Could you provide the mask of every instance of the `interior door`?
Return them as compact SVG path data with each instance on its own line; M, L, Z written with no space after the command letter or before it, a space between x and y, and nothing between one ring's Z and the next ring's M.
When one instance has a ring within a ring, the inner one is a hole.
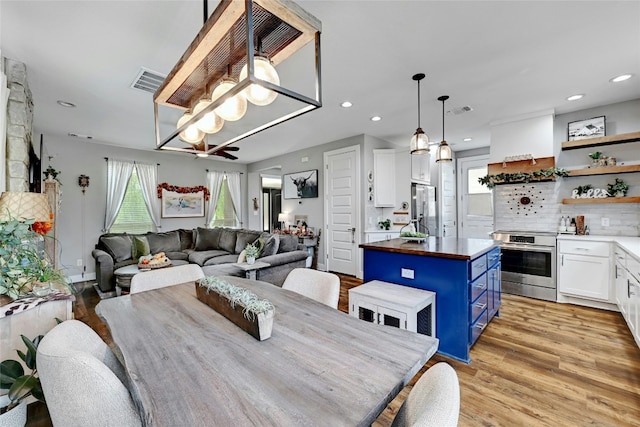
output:
M326 251L327 270L350 275L356 275L359 262L359 252L358 248L360 232L358 222L360 209L359 196L360 178L359 145L324 153L325 183L325 205Z
M458 159L458 168L461 172L459 176L460 199L459 222L460 237L467 238L489 238L491 233L494 229L493 206L493 192L485 186L478 183L478 178L487 175L487 170L488 156L476 156L472 157Z
M438 201L440 208L440 218L441 232L437 235L440 237L457 237L456 214L457 210L456 203L456 176L454 162L439 162L440 186Z

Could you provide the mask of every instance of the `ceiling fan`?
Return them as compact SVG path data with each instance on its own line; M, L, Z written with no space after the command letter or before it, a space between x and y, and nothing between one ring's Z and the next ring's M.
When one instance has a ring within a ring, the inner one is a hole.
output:
M235 146L226 146L210 155L215 155L226 158L232 160L237 160L237 157L229 153L229 151L239 151L239 147ZM216 145L205 145L204 140L202 142L196 145L191 145L191 146L196 154L200 153L204 153L211 149L216 147Z

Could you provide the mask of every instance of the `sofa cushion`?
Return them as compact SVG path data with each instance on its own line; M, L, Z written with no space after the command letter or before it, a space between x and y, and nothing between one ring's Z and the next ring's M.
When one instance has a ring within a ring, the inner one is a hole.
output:
M297 250L298 244L298 237L293 235L280 235L279 246L277 250L277 253L289 252Z
M239 230L236 234L236 240L235 249L234 253L238 254L244 250L249 243L254 243L259 237L261 233L253 231L245 230Z
M274 255L278 253L280 238L279 240L279 235L275 234L268 237L265 242L262 250L258 258L262 258L268 256Z
M236 254L228 254L226 255L222 255L210 258L204 264L204 266L210 265L229 264L235 263L238 262L238 255Z
M220 229L220 239L218 245L220 249L230 253L235 253L236 241L237 231L233 229L225 228Z
M198 227L195 234L195 251L201 251L216 250L220 249L219 244L220 235L222 228L215 228L211 229Z
M150 254L150 248L148 240L145 236L132 236L132 258L137 261L140 257L145 256Z
M172 231L155 233L147 233L146 237L149 242L150 250L152 254L156 254L160 252L178 252L181 250L180 241L180 236L177 230Z
M194 248L195 241L194 236L194 230L179 229L178 231L180 240L180 250L182 251Z
M195 263L201 266L203 266L205 262L211 258L229 254L230 253L220 250L209 250L207 251L196 251L189 254L188 258L191 263Z
M102 236L100 239L106 250L112 257L116 263L118 263L132 258L132 243L130 237L127 235L113 235L111 236Z
M172 261L181 260L185 260L186 262L189 258L188 254L184 252L170 251L169 252L165 252L165 255Z

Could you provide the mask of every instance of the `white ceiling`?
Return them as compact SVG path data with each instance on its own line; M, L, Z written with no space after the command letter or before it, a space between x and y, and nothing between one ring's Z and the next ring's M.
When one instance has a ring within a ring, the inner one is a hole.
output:
M323 107L239 142L238 162L248 163L363 133L406 147L417 125L417 86L410 76L423 71L427 76L422 83L422 126L433 141L442 139L442 104L435 98L449 94L447 109L470 105L474 111L460 115L446 115L446 138L455 151L490 145L490 122L554 108L557 114L640 98L640 1L298 1L298 3L322 22L322 57ZM167 74L203 25L202 1L92 1L0 1L0 6L0 46L3 56L26 63L35 106L35 132L66 137L69 132L93 136L94 142L147 150L155 149L152 94L129 88L141 66ZM611 84L609 79L625 72L636 75L625 83ZM63 108L56 104L57 99L73 102L78 108ZM565 97L578 93L586 94L582 100L570 102ZM347 110L338 105L348 99L355 105ZM368 120L373 115L383 116L379 123ZM213 11L218 1L212 0L208 10Z

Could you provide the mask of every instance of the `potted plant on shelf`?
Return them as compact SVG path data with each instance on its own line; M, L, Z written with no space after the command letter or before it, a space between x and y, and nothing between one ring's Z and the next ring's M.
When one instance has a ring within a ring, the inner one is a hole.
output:
M599 165L599 161L602 156L603 153L598 151L594 152L587 155L592 159L592 167L598 167Z
M32 341L25 336L21 335L22 340L27 348L26 352L17 350L18 355L30 371L30 373L25 373L23 366L20 362L10 359L0 362L0 389L8 389L8 394L0 397L0 425L5 426L24 426L27 418L27 403L25 399L32 396L38 400L44 402L45 400L40 381L37 375L36 357L37 353L37 348L43 336L41 335L37 337Z
M625 197L629 189L629 185L619 178L615 178L614 184L609 184L607 189L609 197Z
M254 243L248 243L245 248L245 252L246 260L248 264L252 265L254 264L256 259L259 255L261 249L258 244Z
M389 219L385 219L384 221L379 221L378 224L380 228L380 229L389 230L391 224Z

